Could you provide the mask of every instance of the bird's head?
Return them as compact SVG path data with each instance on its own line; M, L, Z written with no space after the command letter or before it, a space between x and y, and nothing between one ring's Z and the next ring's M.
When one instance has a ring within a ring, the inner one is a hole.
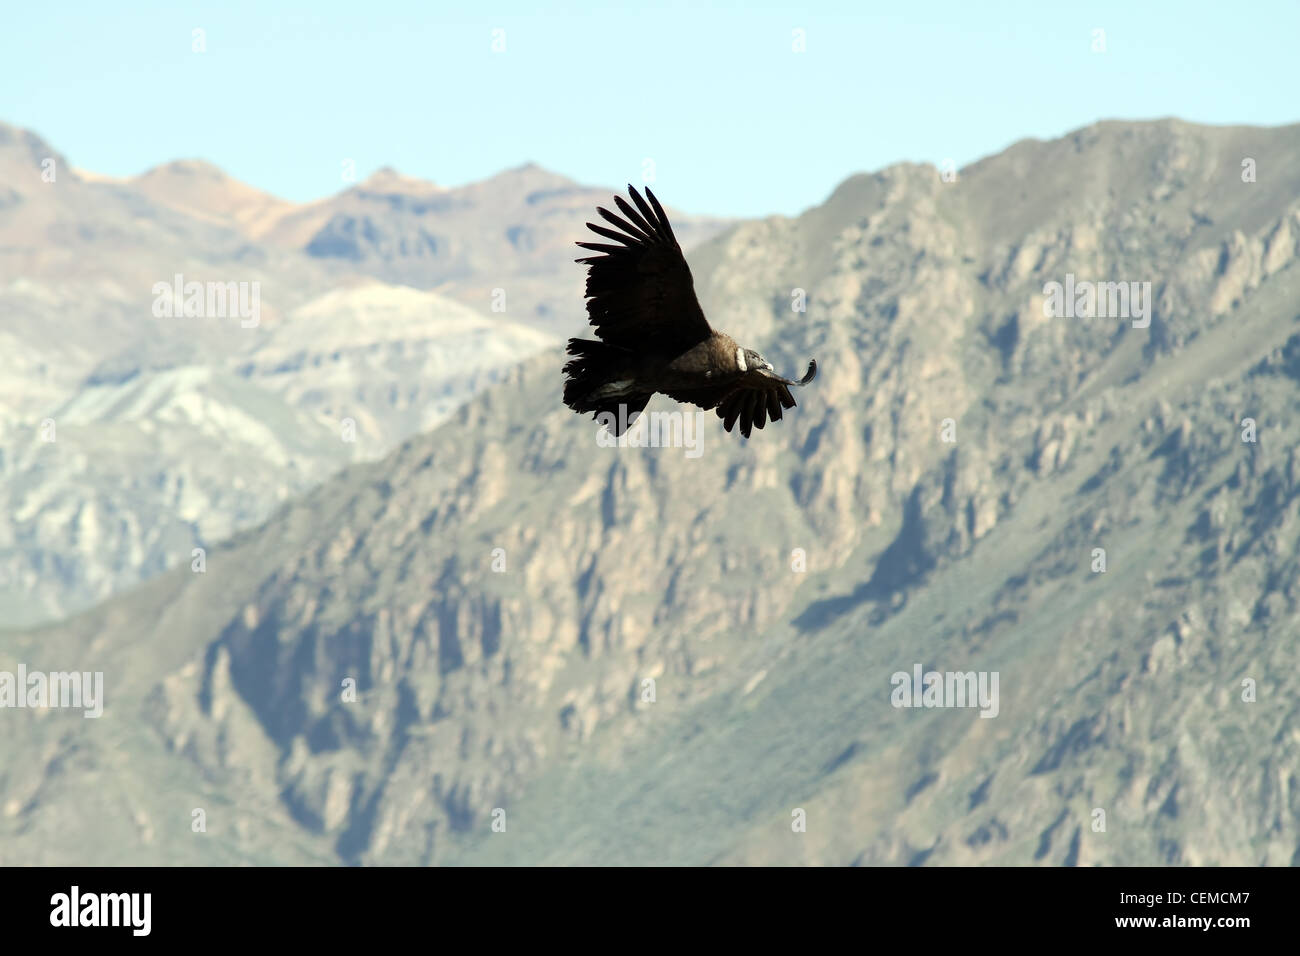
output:
M751 349L740 349L743 360L740 364L742 365L742 370L760 370L773 371L774 369L771 363L767 362L760 354Z

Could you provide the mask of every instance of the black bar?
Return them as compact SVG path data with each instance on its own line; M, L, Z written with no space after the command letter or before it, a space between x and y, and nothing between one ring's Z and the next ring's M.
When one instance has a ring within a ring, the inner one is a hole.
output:
M53 867L0 869L0 902L6 945L32 938L111 936L130 945L139 939L215 943L289 937L297 944L375 943L377 927L385 940L399 934L460 945L499 942L503 936L532 933L535 946L569 939L603 940L598 949L667 940L705 923L708 935L765 940L782 931L810 943L828 933L871 942L890 938L963 941L1134 939L1185 942L1191 935L1227 944L1256 932L1283 933L1292 925L1299 880L1295 869L922 868L835 872L825 869L614 870L277 868L133 869ZM76 886L78 922L118 913L118 926L69 925ZM148 894L148 934L144 930L144 894ZM132 898L99 894L142 894Z

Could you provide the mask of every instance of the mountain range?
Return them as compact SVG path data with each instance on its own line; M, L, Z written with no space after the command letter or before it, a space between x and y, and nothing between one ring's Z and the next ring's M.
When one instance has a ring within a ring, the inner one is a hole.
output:
M689 254L705 314L789 373L813 355L823 371L792 414L745 442L705 416L698 457L674 447L604 447L593 424L560 405L559 349L539 351L431 427L418 413L432 394L374 412L373 433L410 435L381 457L357 461L207 550L206 567L177 566L71 619L3 635L0 670L103 672L103 717L66 710L10 710L0 742L0 862L104 864L805 864L1282 865L1300 863L1300 681L1295 672L1300 583L1300 128L1207 127L1168 120L1099 123L1052 141L1025 141L949 176L913 163L851 177L803 216L738 223ZM305 414L339 415L337 393L303 393L280 372L310 346L268 341L266 356L237 358L233 374ZM919 671L997 676L993 708L900 706L898 680ZM1052 283L1150 283L1146 315L1052 314ZM385 313L390 290L365 287L284 311L339 331L323 348L347 349L350 331ZM216 393L226 380L187 372L187 389ZM281 214L250 200L248 222Z
M445 189L386 169L317 203L295 204L269 196L198 160L176 161L124 180L81 170L34 132L0 126L0 414L0 494L8 520L0 523L0 620L11 626L57 619L128 588L255 523L351 461L380 458L409 437L431 427L511 367L582 325L580 273L567 246L597 201L608 201L610 191L583 187L531 165L461 188ZM724 222L682 216L684 237L714 235ZM356 249L344 252L330 236L348 231L360 228ZM192 282L206 292L194 314L186 314Z

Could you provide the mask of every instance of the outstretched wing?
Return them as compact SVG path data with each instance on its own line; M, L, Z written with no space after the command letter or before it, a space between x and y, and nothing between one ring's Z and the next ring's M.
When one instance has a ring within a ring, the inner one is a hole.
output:
M773 422L782 419L782 409L795 408L796 402L788 387L784 384L751 372L744 376L739 386L717 406L716 413L723 421L724 429L729 432L738 421L743 437L749 438L752 428L763 429L769 416Z
M742 435L748 439L753 428L762 429L769 418L773 421L781 421L784 410L797 407L789 387L807 385L816 376L817 364L812 360L804 377L797 381L783 378L765 369L752 369L723 384L696 389L675 388L666 392L669 397L681 402L695 405L705 410L714 409L728 433L739 421Z
M804 377L797 381L786 379L762 369L751 369L734 381L725 393L701 395L709 404L698 401L687 393L671 396L682 401L692 402L705 409L716 408L716 413L723 422L724 429L729 432L739 422L742 436L749 438L753 428L762 429L769 418L773 421L781 421L784 410L797 407L789 386L805 386L816 376L816 362L812 360Z
M670 388L663 393L676 401L686 404L692 404L704 410L711 410L727 399L739 386L738 382L733 379L723 384L709 386L701 388Z
M695 296L691 273L662 207L647 187L648 204L632 186L628 189L636 208L617 195L614 200L625 219L599 206L597 212L617 230L587 222L594 233L619 244L580 242L576 245L601 254L575 260L589 266L585 292L590 323L600 339L611 344L639 350L649 347L679 354L713 334Z

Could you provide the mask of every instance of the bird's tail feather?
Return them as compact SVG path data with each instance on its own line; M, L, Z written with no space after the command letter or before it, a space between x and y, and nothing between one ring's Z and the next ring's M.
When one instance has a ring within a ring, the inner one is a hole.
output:
M567 406L580 413L593 412L595 417L606 422L615 436L622 434L643 411L652 393L610 389L623 378L630 379L633 355L629 350L603 342L573 338L568 341L567 353L573 357L565 366L564 401Z

